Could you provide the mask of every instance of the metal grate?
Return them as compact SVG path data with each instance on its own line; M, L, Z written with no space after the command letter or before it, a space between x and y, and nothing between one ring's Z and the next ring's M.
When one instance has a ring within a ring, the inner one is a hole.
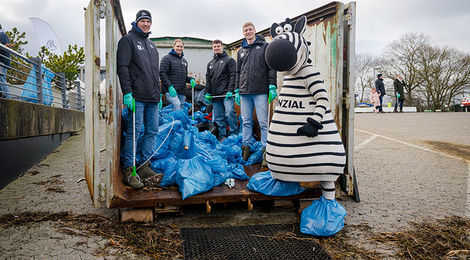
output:
M184 242L183 241L184 259L267 259L271 260L276 259L332 259L321 246L313 241L288 238L284 235L293 231L293 225L277 225L236 226L232 227L196 228L182 228L181 231ZM298 224L293 233L298 237L312 237L299 233Z

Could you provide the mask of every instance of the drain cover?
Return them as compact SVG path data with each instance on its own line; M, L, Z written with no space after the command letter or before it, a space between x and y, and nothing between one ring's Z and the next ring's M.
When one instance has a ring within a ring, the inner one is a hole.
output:
M310 237L299 232L297 226L292 235L293 225L257 225L255 226L244 226L201 228L182 228L181 231L184 242L183 241L184 259L270 259L281 259L285 260L290 259L331 259L322 247L313 241L289 238L289 234L299 238L306 237Z

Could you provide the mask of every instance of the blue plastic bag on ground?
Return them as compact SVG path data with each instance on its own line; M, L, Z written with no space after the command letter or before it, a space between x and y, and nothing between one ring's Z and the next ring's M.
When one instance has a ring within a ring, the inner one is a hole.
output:
M156 172L160 172L164 173L164 175L161 181L160 186L165 187L163 186L168 186L175 185L176 183L176 175L177 175L176 171L177 161L172 153L167 153L165 154L161 154L162 158L158 158L153 157L153 159L155 159L151 164L151 168Z
M213 176L211 167L205 163L203 158L199 156L196 156L190 159L182 159L178 160L177 169L177 178L176 178L183 200L187 198L195 195L209 190L213 188Z
M247 185L248 189L259 192L266 195L273 196L289 196L293 195L298 194L306 190L305 188L301 187L298 182L289 182L273 179L270 171L261 172L257 173L251 177Z
M249 177L245 172L243 166L239 164L232 163L228 165L228 170L231 174L231 178L242 180L246 180L250 178Z
M303 210L301 216L300 231L305 234L308 234L318 236L331 236L337 233L342 230L347 213L343 206L335 200L328 200L321 196L319 200L313 201L311 205Z

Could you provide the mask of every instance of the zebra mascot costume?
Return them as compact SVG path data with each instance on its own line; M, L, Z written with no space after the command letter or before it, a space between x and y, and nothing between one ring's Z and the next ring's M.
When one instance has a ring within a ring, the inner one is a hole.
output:
M335 201L335 187L334 182L343 172L346 160L344 147L330 109L329 97L319 73L310 63L308 46L310 43L302 36L306 29L306 17L302 16L293 26L288 19L280 24L274 23L271 27L272 42L268 46L265 53L266 62L273 69L283 74L284 78L284 84L280 92L269 129L266 150L266 158L272 177L283 181L302 182L321 181L322 197L309 207L315 206L316 202L325 204L331 202L335 203L332 210L341 210L337 220L340 228L333 233L324 230L319 232L303 232L318 235L331 235L342 229L346 212L342 206ZM325 221L323 228L332 221L329 216L327 220L311 220L317 222L312 224L318 226L319 222ZM306 213L307 207L302 214Z

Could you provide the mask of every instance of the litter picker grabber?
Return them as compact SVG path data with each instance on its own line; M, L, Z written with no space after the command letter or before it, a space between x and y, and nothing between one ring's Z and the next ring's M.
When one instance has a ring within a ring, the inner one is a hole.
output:
M226 97L226 95L219 95L217 96L211 96L211 100L213 98L217 98Z
M192 95L192 104L191 115L192 113L191 117L193 121L194 119L194 109L195 111L194 102L194 87L191 86L192 93L191 97Z
M269 93L268 98L268 116L267 114L268 118L268 130L269 132L270 120L270 115L271 105L272 101L270 104L269 100L270 100L272 96L271 93Z
M137 176L137 177L140 183L141 181L140 177L136 172L136 140L135 129L136 131L135 122L135 100L134 98L132 102L133 126L133 167L131 175L129 177L128 182L130 182L130 177L133 176Z

